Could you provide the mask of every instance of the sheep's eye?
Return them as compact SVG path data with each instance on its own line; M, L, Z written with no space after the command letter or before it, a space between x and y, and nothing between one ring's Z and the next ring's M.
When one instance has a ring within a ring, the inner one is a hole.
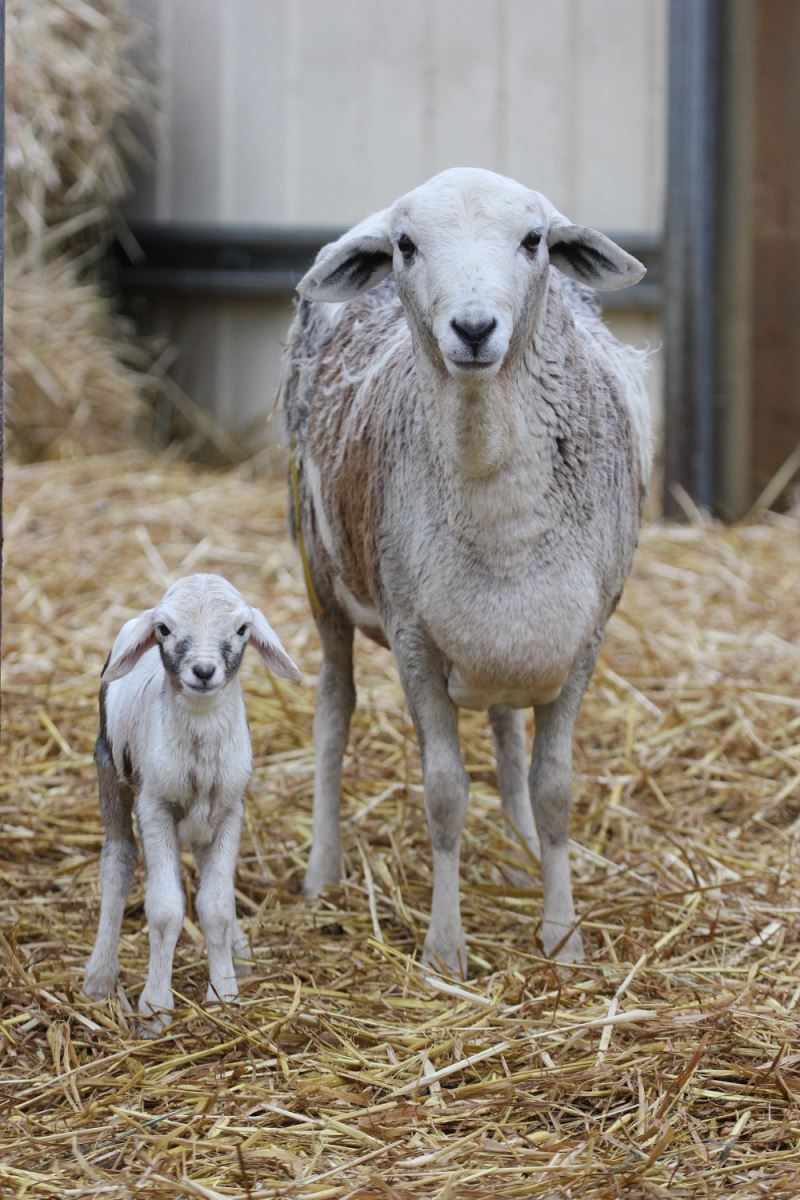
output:
M248 624L243 624L237 631L237 635L241 637L247 636L248 628Z
M533 231L526 235L521 244L525 250L531 253L535 252L541 240L541 234Z
M165 638L169 636L171 631L164 623L160 623L156 625L156 632L161 638Z
M406 261L409 261L413 256L417 248L409 236L405 234L401 234L398 238L397 242L397 246Z

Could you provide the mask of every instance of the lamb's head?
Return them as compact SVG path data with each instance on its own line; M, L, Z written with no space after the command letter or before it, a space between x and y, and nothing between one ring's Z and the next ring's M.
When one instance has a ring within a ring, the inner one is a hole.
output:
M223 577L210 574L196 574L179 580L169 588L157 605L127 622L116 639L102 676L104 683L112 682L129 673L146 651L158 646L167 677L176 691L202 702L225 687L236 676L247 644L253 643L270 671L299 682L299 672L261 611L248 605L239 592Z
M544 196L508 178L480 169L461 168L444 171L322 249L314 265L297 286L301 295L310 300L343 302L373 287L392 271L416 341L434 362L456 379L477 383L495 376L514 347L522 344L529 335L547 285L550 265L589 286L613 289L633 284L644 275L644 266L609 239L592 228L571 224Z

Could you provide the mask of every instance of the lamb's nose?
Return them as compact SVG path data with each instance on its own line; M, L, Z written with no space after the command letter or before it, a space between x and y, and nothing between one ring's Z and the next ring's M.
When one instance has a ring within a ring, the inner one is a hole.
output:
M212 663L199 663L192 666L192 670L196 677L201 681L206 682L211 679L215 671L215 665Z
M473 321L463 320L459 321L452 319L451 326L458 335L473 351L478 349L494 330L497 324L496 318Z

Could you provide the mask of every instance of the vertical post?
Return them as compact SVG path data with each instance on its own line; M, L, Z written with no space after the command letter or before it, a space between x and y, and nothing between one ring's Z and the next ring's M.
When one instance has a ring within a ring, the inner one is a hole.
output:
M714 387L716 354L715 222L717 211L717 99L719 0L669 0L669 115L665 275L665 338L666 360L664 473L664 508L668 516L677 517L684 512L674 493L678 484L698 506L710 509L715 499L714 459L715 455Z

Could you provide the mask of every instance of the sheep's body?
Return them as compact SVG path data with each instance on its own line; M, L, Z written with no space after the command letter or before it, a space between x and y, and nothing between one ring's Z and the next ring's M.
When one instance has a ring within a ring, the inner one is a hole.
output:
M207 943L209 962L209 999L234 1000L238 990L232 957L249 958L249 946L235 918L234 883L245 788L253 767L249 731L237 672L248 640L252 640L272 670L297 679L298 673L260 612L247 606L237 591L220 576L196 575L175 583L157 607L128 622L115 640L100 689L100 729L95 750L101 812L106 833L101 863L101 914L96 942L86 969L84 989L94 999L112 994L119 974L118 943L126 897L131 885L136 856L132 819L134 804L147 870L146 907L150 937L149 975L138 1006L156 1029L167 1023L172 1005L171 981L173 953L183 923L184 903L180 874L180 846L193 850L201 873L195 908Z
M447 172L324 250L299 290L334 300L345 276L359 279L373 271L383 245L396 279L335 307L302 299L289 339L284 405L299 468L299 520L324 614L319 623L325 654L315 726L317 757L314 840L305 884L311 894L339 876L337 820L339 769L353 700L350 655L353 625L392 647L422 744L427 812L434 846L434 896L425 956L463 970L464 952L457 892L458 850L467 788L458 750L456 706L489 709L496 741L500 788L506 815L535 854L539 847L525 775L521 707L536 709L537 735L530 780L543 854L545 948L580 956L565 847L572 727L608 617L617 602L633 558L649 464L649 432L641 356L618 343L598 318L583 289L549 271L537 243L524 264L508 255L509 277L502 277L510 209L521 206L513 220L550 227L551 256L575 271L600 257L611 274L632 275L631 259L592 231L576 231L540 197L487 172ZM420 243L418 268L397 251L408 224ZM463 260L453 269L433 239L447 238Z
M455 475L443 465L430 429L437 416L426 407L426 398L442 399L420 389L408 325L392 279L330 315L325 306L302 301L290 337L290 368L285 393L289 430L295 439L302 478L301 511L314 513L305 533L323 606L340 607L356 627L387 645L387 622L423 624L446 660L450 695L462 707L485 709L496 703L524 709L557 696L579 651L608 616L628 573L638 533L640 492L647 471L646 398L641 382L640 355L616 341L574 285L551 280L546 327L518 377L507 384L529 402L505 395L516 420L516 448L500 472L477 478ZM591 390L567 372L570 358L598 381ZM545 344L559 351L558 359L543 354Z

